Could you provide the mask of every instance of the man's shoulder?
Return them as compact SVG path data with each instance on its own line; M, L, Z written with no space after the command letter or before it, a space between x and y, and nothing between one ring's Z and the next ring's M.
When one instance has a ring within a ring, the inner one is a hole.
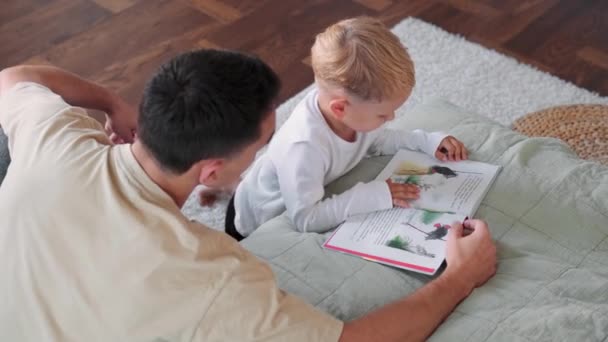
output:
M0 123L4 126L10 126L12 121L25 119L41 121L45 119L49 116L70 107L61 97L42 85L31 82L20 82L2 92L0 99Z

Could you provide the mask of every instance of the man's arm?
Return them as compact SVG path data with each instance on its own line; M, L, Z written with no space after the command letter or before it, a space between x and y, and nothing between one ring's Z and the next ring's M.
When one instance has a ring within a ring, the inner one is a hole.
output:
M487 226L483 221L474 220L465 222L465 227L474 231L468 236L463 236L463 226L459 224L453 224L448 241L447 268L443 274L435 280L418 290L413 294L397 302L388 305L359 319L345 324L340 341L345 342L372 341L424 341L463 299L467 297L474 288L483 284L496 272L496 249L491 239Z
M132 136L132 130L136 128L137 112L117 95L101 86L81 78L73 73L50 66L16 66L5 69L0 72L0 97L19 82L30 82L37 83L46 87L56 94L60 95L69 105L104 111L116 123L113 127L120 136L130 141Z

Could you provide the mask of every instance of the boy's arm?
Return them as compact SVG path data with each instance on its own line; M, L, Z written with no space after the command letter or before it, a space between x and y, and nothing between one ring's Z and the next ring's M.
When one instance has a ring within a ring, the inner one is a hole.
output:
M0 98L19 82L33 82L44 86L63 98L65 102L73 106L100 110L108 114L114 122L114 127L122 138L128 141L132 141L132 131L136 128L137 118L137 112L129 105L123 101L120 97L101 86L83 79L76 75L64 70L49 66L16 66L0 71Z
M391 155L397 153L398 150L403 149L416 150L421 151L429 155L434 157L438 147L447 134L440 132L436 132L428 133L422 130L406 131L387 129L383 129L377 136L370 149L370 153L374 155Z
M322 151L304 142L290 145L285 152L273 159L276 168L280 188L288 214L299 231L306 232L324 232L343 222L350 216L365 213L392 208L393 204L391 193L387 183L383 181L374 181L367 183L360 183L341 194L325 199L324 180L328 162L324 160Z

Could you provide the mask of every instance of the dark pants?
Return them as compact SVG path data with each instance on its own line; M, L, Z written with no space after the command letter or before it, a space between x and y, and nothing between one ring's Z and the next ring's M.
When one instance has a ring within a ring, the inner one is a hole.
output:
M227 209L226 213L225 226L225 232L232 237L238 241L245 239L236 229L234 222L235 217L234 196L230 199Z
M6 174L6 173L11 160L9 155L8 146L8 142L7 137L4 133L0 127L0 186Z

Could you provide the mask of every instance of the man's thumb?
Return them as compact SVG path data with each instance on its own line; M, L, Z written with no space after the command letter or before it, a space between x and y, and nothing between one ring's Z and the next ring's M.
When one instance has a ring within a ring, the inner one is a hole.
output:
M458 222L454 222L451 227L449 231L448 240L454 240L454 239L462 237L463 233L463 227L462 223Z

